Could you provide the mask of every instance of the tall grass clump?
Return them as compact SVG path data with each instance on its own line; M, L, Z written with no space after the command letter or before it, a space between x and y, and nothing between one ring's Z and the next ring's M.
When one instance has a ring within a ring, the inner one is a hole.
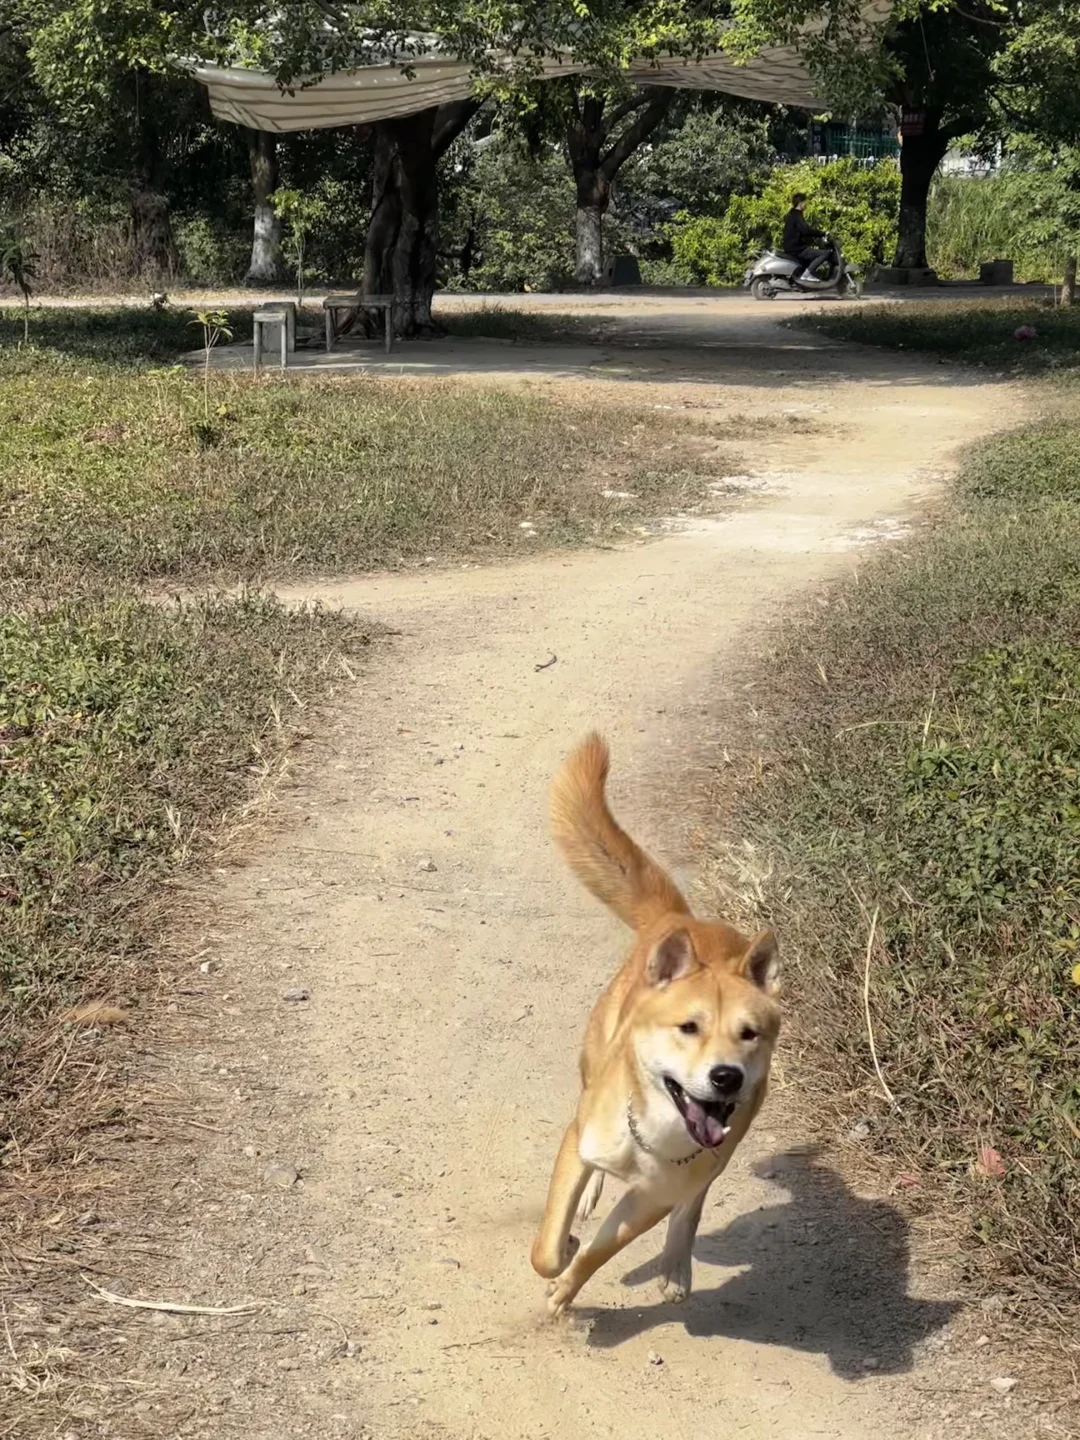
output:
M932 189L928 213L928 252L932 265L946 278L977 278L980 263L998 258L1013 259L1016 280L1049 282L1061 279L1066 260L1077 252L1077 235L1080 228L1080 150L1036 151L1021 149L994 174L978 177L940 176Z

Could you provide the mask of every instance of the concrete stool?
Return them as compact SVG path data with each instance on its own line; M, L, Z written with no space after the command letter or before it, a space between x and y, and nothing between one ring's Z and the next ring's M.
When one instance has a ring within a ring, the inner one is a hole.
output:
M269 327L278 326L280 331L280 368L286 368L288 361L288 353L295 350L296 307L294 302L275 302L253 313L253 339L254 369L258 371L263 356L265 332Z

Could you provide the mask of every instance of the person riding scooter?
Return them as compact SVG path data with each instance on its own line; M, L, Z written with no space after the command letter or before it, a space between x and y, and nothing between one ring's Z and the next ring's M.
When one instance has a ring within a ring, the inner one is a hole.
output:
M825 233L815 229L808 224L803 213L807 198L802 192L793 195L792 206L785 219L781 247L783 253L798 262L798 267L790 277L793 285L808 269L812 275L819 264L831 254L830 250L813 248L810 242L826 238Z

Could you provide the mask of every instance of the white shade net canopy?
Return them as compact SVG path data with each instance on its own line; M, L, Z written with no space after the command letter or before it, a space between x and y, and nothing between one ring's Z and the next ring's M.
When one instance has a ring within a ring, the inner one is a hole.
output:
M418 112L429 107L466 99L473 93L475 75L469 64L438 52L433 43L431 54L410 57L406 63L382 62L329 74L309 83L282 90L271 73L203 64L191 67L194 78L207 87L212 111L217 118L271 133L366 124ZM747 64L738 64L722 53L692 59L671 57L632 63L625 72L633 83L720 92L746 99L812 109L823 108L804 64L794 47L765 48ZM587 67L570 59L546 58L537 65L542 79L584 73ZM889 15L890 0L875 0L864 13L868 21L881 21Z

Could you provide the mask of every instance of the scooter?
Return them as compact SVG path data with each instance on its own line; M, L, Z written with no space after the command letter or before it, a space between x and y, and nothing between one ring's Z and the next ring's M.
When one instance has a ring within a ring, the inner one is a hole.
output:
M780 251L765 251L747 271L743 281L756 300L773 300L782 292L810 294L835 294L841 297L858 298L862 292L862 285L855 268L844 260L838 242L831 236L826 236L828 271L823 279L806 271L796 280L791 279L801 263L794 258ZM817 269L827 262L823 258Z

